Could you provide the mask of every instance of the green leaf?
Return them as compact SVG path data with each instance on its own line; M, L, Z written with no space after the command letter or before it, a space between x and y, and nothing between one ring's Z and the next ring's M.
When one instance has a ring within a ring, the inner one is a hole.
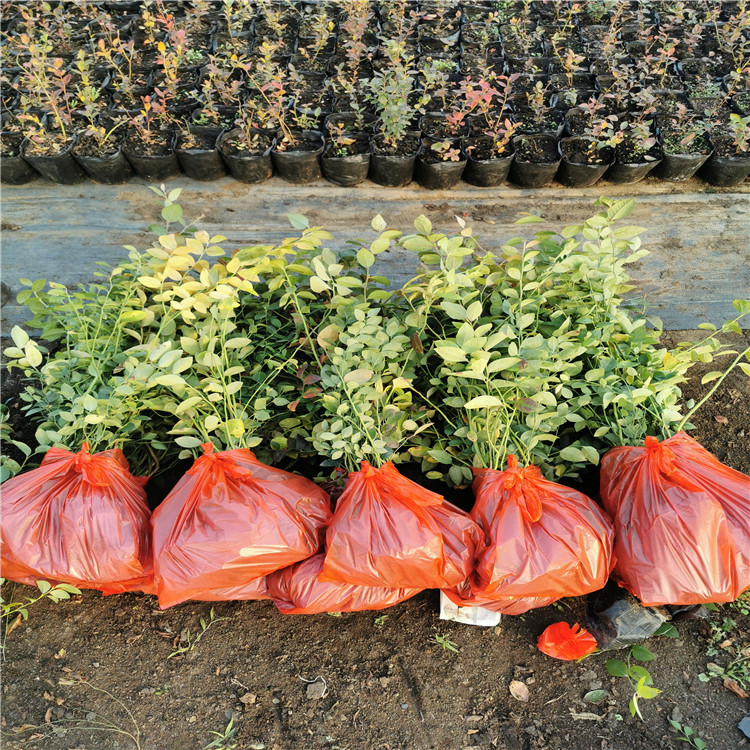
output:
M464 408L468 409L472 409L493 407L502 406L504 402L500 399L494 396L488 395L474 397L474 398L464 404Z
M750 314L750 300L742 299L733 300L733 305L738 313L742 315Z
M180 436L175 439L176 444L184 448L195 448L201 445L201 439L197 437L193 436Z
M311 290L317 294L319 294L330 289L327 283L317 276L312 276L309 281Z
M436 352L441 358L447 362L454 363L462 362L466 361L467 357L466 353L458 347L449 345L443 346L436 346Z
M421 234L425 235L429 235L432 231L432 225L429 219L425 215L420 215L414 222L414 226L417 231Z
M536 223L544 223L545 220L538 216L530 214L514 222L514 223L518 225L522 225Z
M444 301L439 305L453 320L467 320L468 316L466 308L456 303L448 301Z
M363 384L367 382L374 374L372 370L365 368L359 368L348 372L343 378L344 383L352 383Z
M43 360L41 352L37 347L31 343L26 347L25 352L25 356L27 360L32 367L37 367L41 365Z
M664 636L672 638L676 638L679 637L679 633L675 627L671 623L665 622L655 631L654 636Z
M560 458L565 461L576 462L587 462L587 455L581 450L572 446L567 446L560 451Z
M646 662L654 660L656 657L650 650L643 646L638 644L633 646L631 650L632 657L638 660Z
M705 384L713 381L721 377L723 373L719 371L713 371L704 375L701 379L701 384Z
M296 229L303 230L309 228L309 223L306 217L300 214L290 213L287 217L291 225Z
M487 367L487 372L494 373L509 369L520 362L520 357L502 357L490 362Z
M164 220L169 223L182 222L183 216L183 212L182 207L178 204L172 204L163 207L161 214Z
M601 703L607 696L607 691L599 689L598 690L594 690L587 692L582 699L586 702L597 704Z
M608 209L607 214L608 219L613 222L626 217L631 214L635 206L635 200L632 198L628 199L617 201Z
M373 253L367 248L362 247L356 254L357 261L363 268L368 269L373 265L375 261L375 257Z
M84 409L89 412L95 411L98 407L98 403L97 399L90 394L85 394L82 399L82 404Z
M749 377L750 377L750 364L741 362L739 363L738 364L739 368L743 371L743 373Z
M616 677L626 677L628 670L626 663L618 659L608 659L606 662L606 668L609 674Z
M52 586L48 581L42 580L36 580L36 584L41 594L45 595L51 590Z
M155 385L159 385L171 388L187 385L185 380L178 375L172 374L165 374L159 376L151 382Z
M440 449L434 449L429 451L428 452L428 456L433 459L439 463L449 465L453 463L454 457L452 456L444 450Z
M16 325L12 327L11 333L11 337L16 346L22 349L26 346L29 341L29 337L27 333L20 327Z
M651 699L659 695L661 691L658 689L645 684L645 679L641 677L638 681L636 685L636 692L639 697L646 699Z
M612 233L615 238L625 240L632 238L647 230L646 228L637 226L632 226L617 227Z
M371 225L374 231L378 232L382 232L387 228L387 224L381 215L382 214L378 214L371 220Z

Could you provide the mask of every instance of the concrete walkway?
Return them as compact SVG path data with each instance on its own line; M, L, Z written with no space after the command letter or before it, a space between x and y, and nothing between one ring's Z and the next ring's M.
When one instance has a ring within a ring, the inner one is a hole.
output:
M312 225L322 225L334 234L333 250L358 237L373 238L368 222L378 212L394 227L408 231L415 217L424 212L438 229L454 229L456 214L462 215L486 247L495 247L512 236L531 235L543 225L512 226L522 211L539 214L557 228L586 219L593 211L591 204L598 196L636 197L636 207L628 222L649 228L643 243L652 253L630 271L667 329L690 329L705 321L719 324L733 314L731 299L750 296L750 188L718 191L697 180L672 185L654 180L632 186L619 186L603 183L588 189L567 189L556 186L528 191L506 185L500 188L475 188L465 185L451 191L428 191L415 185L402 189L381 188L368 182L355 188L340 188L324 181L297 188L276 178L257 186L247 186L228 178L208 184L181 178L169 182L168 186L184 188L180 200L187 218L202 217L198 225L210 232L226 235L228 247L275 241L291 233L285 213L304 213ZM73 186L52 185L41 180L25 186L2 186L2 275L3 285L2 329L5 336L12 325L25 320L24 310L15 303L20 278L44 278L71 285L92 280L97 260L115 262L124 255L123 244L145 247L146 226L159 220L159 200L139 178L124 185L108 186L87 182ZM416 272L416 255L393 250L384 271L395 283L402 283Z

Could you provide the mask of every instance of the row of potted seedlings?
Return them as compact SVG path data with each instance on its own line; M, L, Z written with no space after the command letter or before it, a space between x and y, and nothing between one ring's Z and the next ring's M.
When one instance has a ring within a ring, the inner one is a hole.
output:
M748 175L750 16L742 3L635 3L622 0L593 0L587 3L478 2L474 3L344 0L339 3L248 2L221 6L194 0L188 3L73 3L65 6L23 5L5 24L2 137L2 180L16 185L41 175L56 182L77 182L89 176L101 182L121 182L135 173L149 180L164 180L181 172L204 181L230 174L244 182L260 182L275 171L285 179L302 183L322 176L348 186L369 178L383 185L405 185L414 177L427 188L448 188L463 178L472 184L492 186L509 179L528 188L544 184L556 176L565 185L591 185L604 174L616 182L634 182L651 172L665 179L688 179L707 161L700 175L716 186L739 185Z

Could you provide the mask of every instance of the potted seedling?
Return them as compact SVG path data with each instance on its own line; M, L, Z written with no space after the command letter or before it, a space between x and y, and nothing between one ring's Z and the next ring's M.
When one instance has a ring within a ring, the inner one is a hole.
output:
M518 135L513 140L515 156L510 168L509 179L521 187L530 188L540 187L552 181L559 167L561 158L558 138L550 134L536 134Z
M370 143L368 133L360 132L349 132L342 126L338 126L332 121L327 124L328 136L327 143L321 159L322 175L328 180L342 186L352 186L364 181L367 177L370 160Z
M742 117L734 112L730 117L729 124L715 129L711 135L711 141L715 151L701 169L700 176L714 186L729 187L742 184L750 173L750 116Z
M141 97L142 107L129 121L129 128L123 148L125 155L139 176L151 182L160 182L176 176L180 173L180 165L174 150L174 133L167 111L167 104L163 90L156 89L152 95Z
M675 113L665 124L661 134L663 155L663 161L654 171L655 176L670 181L683 181L692 177L711 155L712 147L708 135L714 124L698 112L692 112L683 104L678 104Z
M378 184L393 187L403 186L411 182L419 144L418 135L411 130L415 109L410 103L410 95L412 91L412 79L409 74L411 59L403 55L403 45L390 42L386 46L386 52L391 63L389 67L379 71L367 83L368 99L373 106L378 122L373 140L373 153L371 159L371 179Z
M239 111L236 127L220 135L217 142L217 146L227 165L233 177L241 182L252 183L261 182L271 177L273 170L270 153L273 146L273 139L266 133L258 128L253 109L243 106Z

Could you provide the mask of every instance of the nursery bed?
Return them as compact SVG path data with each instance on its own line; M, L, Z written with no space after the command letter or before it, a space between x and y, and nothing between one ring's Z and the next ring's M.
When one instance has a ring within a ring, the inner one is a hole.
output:
M162 613L153 597L127 595L103 598L91 591L57 606L44 601L30 610L30 620L9 637L3 673L2 747L47 750L131 750L135 743L123 735L75 727L73 717L95 721L93 711L132 733L134 726L117 700L127 707L139 729L141 750L201 749L226 727L233 712L237 748L262 750L369 750L652 750L684 747L668 727L670 717L690 726L714 750L734 750L748 744L735 725L747 713L748 703L724 687L720 679L699 680L709 661L725 667L730 657L725 648L749 648L750 618L727 604L711 616L713 625L731 617L735 626L719 634L724 644L713 657L707 655L712 633L708 622L678 622L679 640L653 638L647 644L657 657L647 665L662 695L643 703L644 722L631 719L626 705L630 696L625 680L608 676L602 655L577 663L555 662L536 651L535 639L554 620L583 621L584 599L566 599L560 605L503 619L499 628L476 628L437 620L437 593L428 591L388 611L379 625L376 612L303 617L283 616L269 602L216 603L215 615L230 618L212 626L193 652L184 657L167 659L181 630L197 630L199 617L209 618L210 603L186 603ZM695 436L722 460L745 473L750 471L747 430L750 419L750 381L735 371L698 416ZM712 365L696 366L685 396L698 398L705 390L699 379ZM514 679L526 682L531 697L526 704L509 696L509 683ZM605 702L597 705L582 701L585 692L606 689ZM433 636L448 636L459 652L440 649ZM90 681L89 688L58 684L80 676ZM668 335L676 342L699 332L674 332ZM112 699L91 686L111 692Z
M634 188L604 183L591 188L524 190L507 186L490 190L466 186L448 191L429 191L416 186L385 190L368 182L353 190L320 181L298 188L275 177L258 187L242 185L228 178L205 185L182 177L168 182L170 188L181 187L186 217L199 217L202 228L228 236L227 246L277 241L291 232L285 213L304 213L312 225L323 224L335 235L332 248L342 247L347 240L370 235L369 220L378 213L393 225L409 225L418 214L425 213L441 230L455 227L455 214L463 217L488 247L517 235L531 235L540 225L513 227L522 212L534 212L558 227L589 217L593 200L602 195L621 197L638 196L631 222L648 228L644 241L651 254L633 269L633 276L668 329L692 328L703 322L718 323L733 315L731 299L750 295L750 219L750 188L712 189L693 179L673 186L648 179ZM144 227L159 219L159 202L143 181L136 180L124 185L109 186L86 183L69 187L40 182L3 188L3 334L25 318L15 303L19 277L42 277L70 285L90 280L94 261L115 261L124 255L123 244L143 245ZM417 271L416 254L391 250L389 277L401 284Z

